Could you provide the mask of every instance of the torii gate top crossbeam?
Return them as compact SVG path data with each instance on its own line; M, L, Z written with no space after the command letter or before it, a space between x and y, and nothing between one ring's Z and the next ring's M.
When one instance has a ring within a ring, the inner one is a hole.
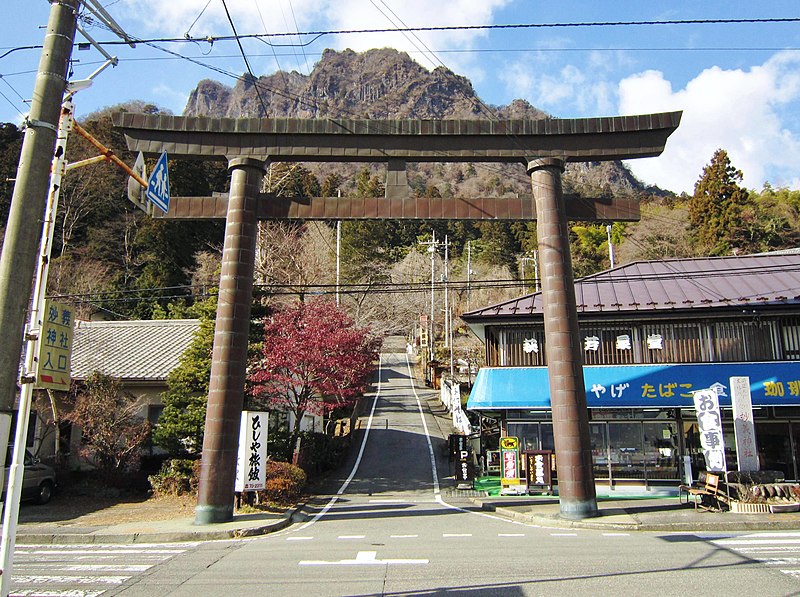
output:
M344 119L247 118L239 119L118 113L113 115L113 124L124 132L129 150L159 155L165 149L170 155L222 160L237 157L250 157L288 162L384 162L390 160L417 162L492 162L527 163L530 159L552 157L570 161L602 161L657 156L663 151L667 138L680 125L681 111L646 115L566 119L510 120L366 120Z

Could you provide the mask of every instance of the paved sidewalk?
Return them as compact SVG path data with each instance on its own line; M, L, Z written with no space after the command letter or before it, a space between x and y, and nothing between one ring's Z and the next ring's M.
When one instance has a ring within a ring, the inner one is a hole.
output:
M234 520L230 522L199 526L194 524L194 517L149 522L141 521L107 525L78 525L69 520L43 523L39 522L20 522L17 529L16 544L88 544L111 543L156 543L231 539L262 535L280 530L290 525L294 516L298 514L299 506L282 513L259 513L234 515Z
M561 517L557 498L521 498L517 497L501 498L488 498L472 498L472 502L483 510L494 512L502 516L538 525L572 528L604 529L626 531L658 531L662 532L701 531L796 530L800 530L800 513L762 514L744 514L729 512L706 512L695 510L692 505L680 504L677 497L667 497L647 499L602 499L598 501L599 517L580 520L569 520Z

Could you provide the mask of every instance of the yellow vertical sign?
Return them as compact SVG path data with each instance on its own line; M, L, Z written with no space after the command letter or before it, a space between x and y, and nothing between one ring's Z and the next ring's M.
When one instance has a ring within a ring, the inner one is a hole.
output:
M502 472L501 485L520 485L519 464L519 446L517 437L500 437L501 460Z
M70 367L73 332L73 307L52 301L46 301L42 315L42 325L39 344L35 387L67 391L70 387Z

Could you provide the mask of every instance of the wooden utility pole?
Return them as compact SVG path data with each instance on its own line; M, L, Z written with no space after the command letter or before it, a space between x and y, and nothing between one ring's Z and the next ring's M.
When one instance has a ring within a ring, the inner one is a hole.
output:
M78 0L61 0L52 4L25 131L0 262L0 445L7 446L18 381L22 340L42 230L42 221L48 194L50 176L63 97L76 27Z

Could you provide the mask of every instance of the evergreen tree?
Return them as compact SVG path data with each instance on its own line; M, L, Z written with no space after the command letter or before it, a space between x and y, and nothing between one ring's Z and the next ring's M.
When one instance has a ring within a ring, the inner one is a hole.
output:
M189 346L181 357L178 365L167 377L168 390L162 394L164 408L153 432L154 443L175 455L187 455L199 454L202 448L211 366L211 359L215 324L216 296L193 306L194 313L200 317L200 327Z
M742 213L750 202L748 191L739 185L743 177L742 172L733 166L726 151L720 148L714 154L710 163L704 168L701 176L695 186L694 194L689 203L689 216L696 242L706 247L711 255L728 255L732 250L746 248L746 237L742 222Z

